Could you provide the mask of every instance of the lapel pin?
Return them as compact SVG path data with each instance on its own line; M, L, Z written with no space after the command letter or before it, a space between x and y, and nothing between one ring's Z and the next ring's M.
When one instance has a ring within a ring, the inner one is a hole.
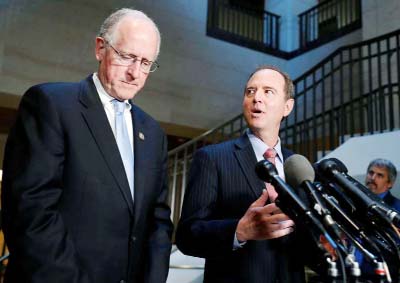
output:
M138 135L141 140L145 140L145 137L143 133L141 132L140 131Z

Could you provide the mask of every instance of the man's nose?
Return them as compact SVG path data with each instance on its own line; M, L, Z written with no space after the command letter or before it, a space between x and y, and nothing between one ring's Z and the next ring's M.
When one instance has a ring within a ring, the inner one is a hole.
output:
M140 60L136 60L136 61L128 66L128 73L134 78L138 78L140 74L141 70L140 68L141 62Z
M254 93L253 100L255 102L260 102L261 100L262 95L260 91L258 90Z

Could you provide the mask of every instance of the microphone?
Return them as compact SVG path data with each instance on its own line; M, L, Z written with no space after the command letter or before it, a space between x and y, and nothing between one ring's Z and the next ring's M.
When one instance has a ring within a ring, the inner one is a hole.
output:
M296 221L300 218L302 218L308 223L312 225L318 230L321 235L322 233L334 249L337 249L337 244L336 244L320 222L315 216L309 208L300 198L289 185L285 183L281 177L279 176L274 164L273 164L267 160L260 160L256 165L255 170L257 175L260 179L273 185L278 193L278 198L277 196L276 203L280 209L291 218Z
M333 232L336 237L338 241L341 241L341 232L339 226L334 219L333 219L329 210L326 206L320 194L315 187L313 183L314 182L315 174L314 170L307 158L303 156L298 154L294 154L287 159L284 164L284 170L287 182L291 187L298 188L302 188L306 192L308 197L312 200L314 209L322 218L322 222ZM300 196L301 195L301 191L299 191Z
M347 168L344 170L342 163L336 159L332 158L320 161L316 166L319 174L329 180L341 186L356 205L356 210L358 215L364 217L368 223L365 227L372 234L375 244L382 248L382 254L385 260L392 263L389 269L392 272L397 272L400 265L400 251L398 243L399 239L398 233L394 226L399 227L400 219L398 213L390 208L380 201L376 200L376 196L373 196L371 192L361 184L347 174Z
M313 183L315 175L314 169L308 160L302 155L295 154L291 156L285 161L284 170L287 182L290 186L304 189L304 190L314 204L313 207L316 212L322 217L322 221L328 229L328 232L332 232L338 243L338 247L344 249L341 245L343 242L343 235L345 235L348 241L358 248L369 261L378 264L381 262L375 254L379 256L380 260L384 260L378 248L350 218L345 213L342 209L335 204L328 195L324 195L321 185ZM337 210L343 220L348 221L352 232L348 231L343 225L343 223L337 222L332 216L330 210L326 205L326 202ZM363 244L356 240L358 238L362 239L369 248L365 248ZM342 169L347 171L343 163L339 164ZM375 252L373 253L369 250L371 249ZM352 236L355 231L356 235ZM348 252L347 248L345 252Z
M260 179L273 185L278 193L278 199L277 203L279 203L283 200L289 201L289 202L296 207L292 209L295 215L293 215L292 211L286 211L290 214L292 214L293 218L297 218L299 214L303 215L310 211L308 207L299 197L293 190L292 188L288 186L278 174L276 167L272 163L267 160L260 160L256 165L255 171L257 175ZM283 210L289 210L287 205L280 207Z
M382 219L387 223L395 225L396 227L400 227L400 216L398 212L390 208L367 188L347 174L347 169L341 161L335 158L329 158L316 163L316 169L319 174L327 179L337 183L343 188L345 188L353 201L358 204L357 208L361 207L364 211L372 213Z
M347 174L349 172L348 171L345 165L338 159L334 158L330 158L330 160L334 161L339 167L342 173L343 172L346 176L349 181L350 181L362 191L370 198L374 201L375 201L378 208L390 219L391 223L397 227L399 227L400 223L400 216L399 212L393 209L389 206L380 198L372 192L365 186Z
M319 236L322 234L334 250L336 250L341 264L342 275L345 282L346 276L344 255L346 257L346 261L354 267L354 277L359 277L359 270L358 263L354 261L354 257L350 256L343 246L332 239L332 238L326 229L309 208L307 204L299 197L289 185L285 183L279 175L274 165L270 162L266 160L261 160L256 165L256 173L260 179L273 185L278 193L276 203L285 214L286 214L296 222L300 219L304 219L304 222L310 225L311 230L311 234L316 242L317 242L320 249L324 250L325 248L320 245L320 240Z

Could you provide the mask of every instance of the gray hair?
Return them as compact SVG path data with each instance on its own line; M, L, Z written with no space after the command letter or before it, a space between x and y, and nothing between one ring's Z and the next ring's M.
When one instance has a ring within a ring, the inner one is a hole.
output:
M160 50L161 39L161 35L157 26L153 20L144 13L142 11L136 10L129 8L123 8L116 11L107 17L102 24L98 33L98 36L103 38L108 41L112 43L115 38L115 28L120 21L124 18L128 16L136 20L145 20L152 24L157 34L158 38L157 53L156 52L157 58Z
M248 82L252 76L259 71L267 69L272 70L273 70L279 73L283 76L285 83L284 90L286 95L286 99L294 99L294 86L293 82L287 73L284 72L279 69L278 67L270 65L264 65L260 66L248 76Z
M379 158L371 161L368 166L367 172L373 167L385 168L388 172L389 181L392 183L394 183L396 179L397 175L397 170L393 163L386 159Z

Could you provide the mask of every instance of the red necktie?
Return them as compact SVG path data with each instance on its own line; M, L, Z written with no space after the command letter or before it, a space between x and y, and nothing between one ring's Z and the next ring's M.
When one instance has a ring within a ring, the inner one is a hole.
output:
M275 165L275 158L277 154L275 149L271 148L269 148L263 155L264 158L270 162ZM272 202L274 202L278 195L278 194L275 189L270 183L266 183L266 188L269 196L269 200Z

